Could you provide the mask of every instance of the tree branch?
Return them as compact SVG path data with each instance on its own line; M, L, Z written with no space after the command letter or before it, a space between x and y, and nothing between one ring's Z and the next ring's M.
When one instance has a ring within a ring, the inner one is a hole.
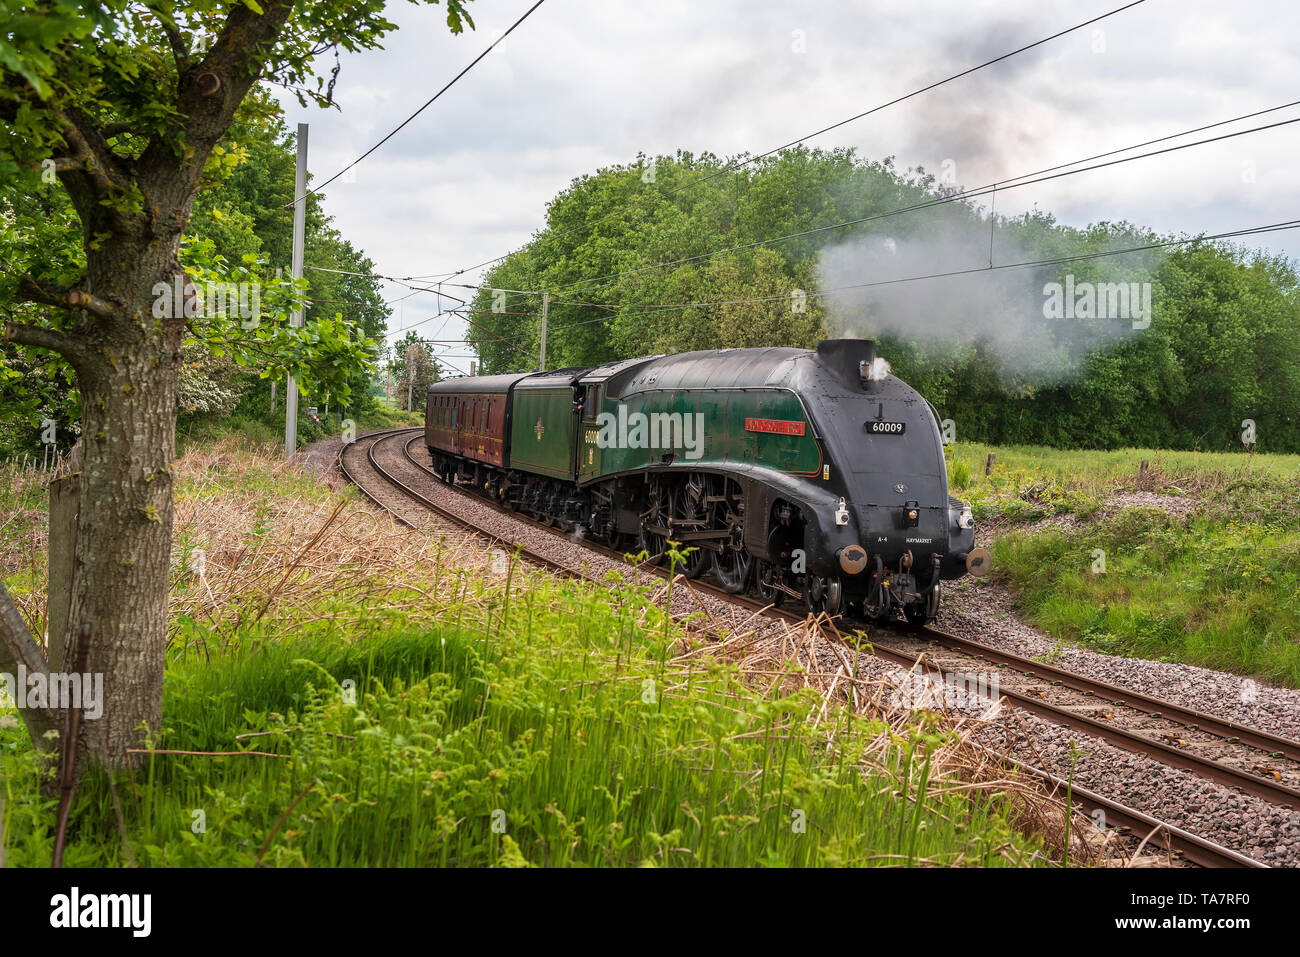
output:
M26 623L1 580L0 583L0 672L16 677L20 666L29 674L47 674L47 664ZM58 730L54 714L47 709L18 708L35 746L41 750L49 750L52 744L44 736L49 730ZM25 688L13 687L15 697L25 693Z
M208 155L227 130L241 101L264 70L265 49L280 35L293 10L293 0L264 0L260 14L243 5L233 6L209 51L199 62L189 61L189 68L181 77L176 111L185 123L178 132L187 146L187 154L178 160L173 143L154 138L136 163L139 184L147 195L163 198L187 196L200 179Z
M19 282L18 293L27 300L68 309L81 309L92 313L103 318L108 318L114 315L114 309L109 303L93 295L72 287L58 286L44 286L29 276L23 276Z
M118 136L126 134L136 135L136 124L125 122L117 122L104 125L100 131L105 140Z
M54 330L10 322L6 322L4 328L4 338L15 343L50 350L71 358L80 355L80 348L72 338Z
M166 36L173 55L177 71L178 81L183 77L189 67L189 52L182 34L174 22L167 19L162 12L149 5L148 10L154 14Z
M98 129L75 109L58 110L52 112L59 121L60 131L72 152L71 158L82 169L101 196L110 196L125 186L125 176L118 159Z

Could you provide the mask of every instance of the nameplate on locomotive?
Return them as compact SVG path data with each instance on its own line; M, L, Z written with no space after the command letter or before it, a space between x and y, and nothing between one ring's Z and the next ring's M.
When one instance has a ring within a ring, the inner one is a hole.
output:
M767 433L794 435L804 435L806 424L801 421L778 420L757 418L745 418L745 430Z

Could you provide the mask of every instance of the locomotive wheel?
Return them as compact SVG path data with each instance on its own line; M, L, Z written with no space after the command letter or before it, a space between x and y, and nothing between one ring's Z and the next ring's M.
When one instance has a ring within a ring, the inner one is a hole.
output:
M680 489L671 494L671 512L676 523L688 530L697 529L704 523L705 517L691 507L689 497L684 489ZM697 578L711 567L713 552L697 545L691 546L679 542L676 546L678 551L689 551L680 567L682 573L689 579Z
M696 579L711 566L713 553L697 546L686 546L678 544L679 551L684 550L689 547L685 560L680 567L682 572L688 579Z
M650 563L659 564L666 560L667 536L649 530L648 526L652 525L668 528L672 511L672 499L670 494L656 483L652 483L648 490L648 509L642 516L639 537L640 548L647 553Z
M884 591L879 600L874 601L869 597L863 601L863 614L868 620L879 621L889 619L890 601L888 593Z
M667 542L665 537L651 531L643 524L640 532L639 541L639 548L647 553L650 562L655 565L663 560L667 546Z
M908 623L913 626L918 627L926 625L936 617L940 603L940 590L936 587L931 587L924 604L912 604L904 607L904 615Z
M775 563L764 560L759 560L756 565L755 588L761 600L775 607L780 607L786 596L782 588L778 587L780 582L780 568Z
M926 614L924 605L913 604L904 606L903 613L908 624L914 627L922 627L932 619Z
M805 586L805 599L808 610L814 614L819 614L823 612L832 617L840 616L844 610L844 596L842 580L837 576L824 577L807 575Z
M752 566L751 555L742 547L726 546L720 555L715 557L714 566L718 582L727 592L735 594L745 591Z

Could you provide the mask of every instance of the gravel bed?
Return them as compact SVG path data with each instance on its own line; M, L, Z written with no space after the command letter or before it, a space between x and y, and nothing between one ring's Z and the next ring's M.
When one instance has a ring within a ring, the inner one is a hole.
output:
M337 457L342 447L341 437L334 437L311 443L295 451L292 461L298 465L304 466L319 474L333 473L338 476Z
M1185 520L1203 504L1199 499L1144 491L1127 491L1114 494L1107 498L1101 509L1085 521L1068 512L1050 515L1030 521L999 516L984 519L977 524L976 532L977 544L988 547L1001 534L1012 531L1031 534L1057 529L1069 531L1077 530L1112 517L1125 509L1134 507L1155 508L1171 516Z
M1073 779L1076 783L1274 867L1300 867L1300 814L1217 784L1192 773L1170 767L1148 757L1124 751L1101 740L1035 716L1017 712L1016 721L1033 740L1032 752L1025 746L1016 749L1017 756L1034 755L1027 760L1067 780L1074 762ZM992 748L1005 747L1008 731L1001 727L981 739ZM1071 741L1081 753L1072 759Z
M1166 700L1289 739L1300 740L1300 690L1270 686L1249 678L1192 665L1113 656L1055 641L1017 618L1013 593L1002 584L966 578L948 586L934 627L996 648L1043 661L1063 669Z
M1197 498L1170 495L1146 491L1129 491L1116 494L1107 499L1102 515L1108 515L1115 511L1129 507L1144 507L1155 508L1168 514L1179 517L1186 517L1200 507L1201 503Z

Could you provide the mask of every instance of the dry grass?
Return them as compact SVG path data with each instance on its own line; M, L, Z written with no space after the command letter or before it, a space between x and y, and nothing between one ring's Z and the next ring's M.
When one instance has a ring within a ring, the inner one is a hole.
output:
M491 557L470 537L454 540L404 527L354 493L335 473L319 481L298 467L225 441L214 448L193 451L177 462L177 476L183 491L176 502L172 600L173 622L181 615L209 628L219 641L249 620L269 619L281 622L285 632L320 618L319 607L330 605L329 618L341 627L362 622L369 610L379 606L407 611L417 620L431 620L452 597L455 579L449 574L437 599L422 585L434 566L451 572L493 574ZM266 494L265 486L303 489L298 495ZM351 618L337 610L341 600L354 610Z

